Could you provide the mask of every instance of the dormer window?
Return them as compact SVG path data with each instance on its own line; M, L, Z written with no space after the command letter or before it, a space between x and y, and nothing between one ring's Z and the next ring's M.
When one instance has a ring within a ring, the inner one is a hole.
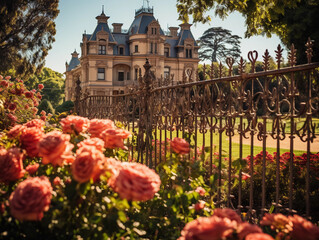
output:
M186 58L192 58L192 49L186 49Z
M99 47L98 54L101 55L106 55L106 46L104 45L99 45Z
M135 45L135 53L139 52L138 51L138 45Z
M156 35L157 33L157 28L153 28L155 27L151 28L151 33L152 35Z
M169 47L165 47L164 50L164 55L165 57L169 57Z
M119 47L119 55L124 55L124 47Z

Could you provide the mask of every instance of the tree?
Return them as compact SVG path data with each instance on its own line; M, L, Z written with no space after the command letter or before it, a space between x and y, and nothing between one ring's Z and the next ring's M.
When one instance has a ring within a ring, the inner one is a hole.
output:
M43 1L45 0L0 0L0 71L4 75L10 70L15 68L17 75L26 76L42 68L44 64L44 60L54 40L54 36L56 32L54 20L57 16L59 12L58 7L59 0Z
M47 99L48 101L52 103L53 108L55 108L60 104L63 102L64 96L64 87L65 79L63 78L63 74L60 73L52 70L53 69L47 68L43 68L39 73L31 76L25 83L26 87L27 85L29 89L36 89L38 88L38 84L42 84L44 85L44 89L42 90L43 100Z
M54 114L55 112L55 110L52 105L51 102L46 99L45 99L41 101L38 107L38 114L40 114L42 110L46 112L47 113L49 113Z
M66 101L64 102L56 108L56 112L58 113L69 112L74 110L74 103L71 101Z
M240 39L242 38L236 35L232 35L230 30L224 29L220 27L213 27L206 30L199 40L200 49L199 52L199 58L202 60L209 60L215 62L225 60L229 56L234 58L234 60L240 57L241 52L240 49Z
M211 20L211 16L207 15L207 11L214 9L214 14L224 19L229 14L236 11L241 13L245 19L245 22L247 27L245 37L249 37L255 35L265 35L269 37L273 34L277 34L283 43L288 49L293 42L300 53L304 56L305 43L309 37L315 41L318 46L319 39L319 25L318 21L319 9L319 3L315 0L290 0L284 1L270 0L266 1L262 0L231 1L217 0L177 0L177 8L180 20L188 21L188 16L192 15L194 22L206 22ZM319 47L314 45L314 61L319 61ZM298 55L299 62L306 62L305 58Z

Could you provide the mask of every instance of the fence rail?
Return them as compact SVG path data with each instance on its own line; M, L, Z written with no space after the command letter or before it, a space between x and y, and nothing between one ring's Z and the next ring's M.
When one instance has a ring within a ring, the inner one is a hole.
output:
M275 59L277 68L273 70L269 69L271 58L267 50L263 56L263 71L255 72L258 55L256 51L248 53L251 69L250 73L245 73L245 61L241 58L238 65L239 75L233 76L234 60L227 57L226 67L220 63L217 67L212 64L209 71L204 67L202 75L204 80L208 75L210 80L199 81L191 78L192 72L185 73L184 78L176 85L172 79L155 79L148 60L144 66L145 74L142 78L140 70L138 88L125 94L110 96L87 96L81 99L81 90L79 80L76 95L76 110L79 115L91 118L108 118L122 122L126 128L132 132L134 136L130 142L130 154L135 160L153 167L165 160L170 151L166 146L173 137L182 137L186 134L193 135L194 161L204 161L210 174L217 174L218 193L215 200L217 205L234 206L240 211L247 211L248 215L252 216L266 212L273 206L276 212L282 211L297 212L313 218L319 213L318 196L319 187L313 182L314 166L313 153L319 152L319 143L314 143L319 133L318 119L319 113L319 63L311 63L312 51L312 41L306 43L308 63L296 66L296 51L292 45L288 58L289 67L282 68L282 48L278 46ZM305 174L302 180L302 191L296 188L300 183L299 161L295 156L295 145L305 143L304 156ZM241 168L238 173L238 185L235 184L234 171L235 160L242 160L248 158L248 173ZM269 142L275 143L274 170L273 175L269 175ZM286 154L287 168L283 169L281 153L283 141L289 141L289 148ZM261 152L256 150L257 141L261 143ZM255 157L259 153L260 162L257 167ZM243 143L249 139L249 146ZM287 179L283 179L283 171L286 175ZM249 180L243 180L249 174ZM225 195L221 190L223 186L225 190ZM202 149L210 149L206 153ZM300 197L303 204L299 204Z

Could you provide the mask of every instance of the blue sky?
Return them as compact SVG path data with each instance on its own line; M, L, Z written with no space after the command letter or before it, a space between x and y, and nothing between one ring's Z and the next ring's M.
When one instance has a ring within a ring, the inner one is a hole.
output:
M56 28L57 32L55 36L56 40L46 59L46 66L61 73L65 72L65 61L69 62L71 58L71 53L76 49L80 54L80 43L82 39L82 35L85 30L89 34L93 32L97 23L96 16L101 14L102 9L102 5L104 5L105 14L111 18L108 21L110 28L112 23L123 23L123 29L128 29L134 18L135 14L135 10L140 8L143 4L143 0L60 0L59 8L60 12L56 20ZM257 50L259 54L258 60L262 61L262 55L267 48L271 56L275 56L274 51L280 43L279 38L274 35L270 38L260 36L252 37L248 39L244 39L245 28L244 18L238 13L233 13L224 20L214 17L212 10L212 22L205 24L198 23L191 28L193 34L196 40L210 27L220 27L231 30L233 34L242 36L241 45L242 56L247 60L247 53L251 50ZM171 26L177 26L182 23L176 19L178 19L175 0L150 0L150 6L154 8L154 16L159 22L163 30L167 30Z

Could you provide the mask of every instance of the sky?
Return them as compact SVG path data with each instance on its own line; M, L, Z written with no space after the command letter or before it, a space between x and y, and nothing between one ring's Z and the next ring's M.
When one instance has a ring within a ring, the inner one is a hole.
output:
M71 61L71 53L75 50L80 54L80 45L84 31L88 34L92 34L97 24L95 17L101 14L103 4L105 14L110 17L108 21L109 26L112 27L112 23L123 23L122 29L128 29L133 21L135 16L135 11L143 6L143 0L60 0L59 7L60 12L56 20L56 30L55 41L46 59L46 66L56 71L63 73L65 72L65 62ZM267 48L271 56L275 56L274 51L280 43L280 39L275 35L270 38L260 36L256 36L246 39L243 37L246 29L244 19L239 13L233 13L224 20L214 16L213 11L208 12L212 17L212 22L204 24L199 23L192 25L191 30L196 40L200 38L204 31L211 27L221 27L232 31L232 33L242 37L241 42L241 50L243 58L247 60L247 55L249 51L257 50L259 55L257 60L262 61L262 55ZM175 0L149 0L149 6L154 8L154 16L159 22L164 31L168 30L168 27L174 26L178 27L182 22L178 20L178 16Z

